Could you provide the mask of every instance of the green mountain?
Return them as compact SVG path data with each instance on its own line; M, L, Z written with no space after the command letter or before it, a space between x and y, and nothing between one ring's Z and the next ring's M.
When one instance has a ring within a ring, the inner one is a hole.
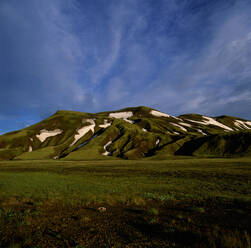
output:
M48 118L36 124L18 131L11 132L0 136L0 160L27 159L46 159L79 160L128 159L136 159L146 157L158 157L178 155L211 156L215 156L219 157L226 156L251 156L251 122L243 119L227 116L213 117L204 116L196 114L187 114L176 117L158 111L147 107L134 107L115 111L98 113L94 114L88 113L60 110Z

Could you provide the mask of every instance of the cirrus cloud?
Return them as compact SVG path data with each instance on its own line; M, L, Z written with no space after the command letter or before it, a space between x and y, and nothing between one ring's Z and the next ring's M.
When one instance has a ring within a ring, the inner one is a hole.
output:
M32 0L1 0L0 5L0 81L1 85L0 98L0 122L1 130L10 130L23 127L23 120L39 120L59 109L69 109L88 112L95 112L137 105L146 105L174 115L190 112L212 115L228 114L250 119L251 99L251 19L250 15L251 5L248 0L199 1L191 0L183 1L173 0L169 1L163 0L156 1L148 0L89 0L85 1L73 0Z

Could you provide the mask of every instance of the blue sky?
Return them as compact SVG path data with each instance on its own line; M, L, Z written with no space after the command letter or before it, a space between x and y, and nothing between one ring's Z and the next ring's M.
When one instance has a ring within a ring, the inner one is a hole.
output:
M74 110L86 112L97 112L141 105L149 106L173 115L193 112L213 116L225 114L251 119L251 2L246 0L100 0L0 0L0 133L22 128L41 120L60 109Z

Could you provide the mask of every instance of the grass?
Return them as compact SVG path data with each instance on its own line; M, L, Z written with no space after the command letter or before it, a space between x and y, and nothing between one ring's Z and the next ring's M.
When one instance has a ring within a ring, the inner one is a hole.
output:
M146 107L137 107L135 108L128 108L118 111L132 111L133 115L130 119L134 121L133 125L121 119L110 118L108 112L94 114L69 111L59 111L45 120L18 131L11 132L0 136L0 160L34 160L51 159L54 157L59 157L69 161L76 160L106 160L102 154L104 151L104 146L109 140L113 143L107 148L114 158L135 159L140 159L145 157L154 156L161 157L165 154L174 155L194 155L200 157L204 156L218 157L251 156L250 143L251 132L247 130L242 130L235 132L226 133L221 128L211 125L206 125L190 122L191 126L187 127L187 119L198 120L202 121L202 116L193 114L181 116L185 119L180 119L157 117L150 114L151 109ZM89 124L83 120L90 119L95 119L95 124L94 134L90 131L71 146L78 129ZM42 143L36 136L44 129L49 130L59 129L63 131L55 136L49 137ZM224 116L217 118L230 127L236 128L233 117ZM105 120L113 124L109 127L103 130L99 125L104 123ZM185 121L187 132L176 125ZM197 130L200 129L209 135L205 137ZM33 152L28 152L31 146Z
M251 158L213 159L201 159L178 157L167 157L161 161L145 159L141 160L67 161L56 160L26 161L14 161L0 162L0 247L103 247L104 243L108 247L250 247L250 236L251 230L249 226L251 219L250 211L251 201ZM99 207L105 207L107 211L99 211Z
M31 152L25 152L20 155L16 157L14 159L31 160L48 159L53 157L53 154L55 157L55 150L53 146L48 146L50 147L45 147L35 151Z
M250 189L250 159L179 159L181 160L157 161L150 161L146 160L136 161L125 161L119 160L99 161L93 162L89 161L83 162L77 161L73 162L69 161L13 161L0 163L0 175L1 187L0 198L17 194L26 197L52 198L57 197L63 198L69 195L76 194L78 199L87 200L93 195L103 201L109 194L114 197L126 195L129 198L140 196L147 199L191 199L189 198L204 199L214 197L221 197L231 199L251 200Z

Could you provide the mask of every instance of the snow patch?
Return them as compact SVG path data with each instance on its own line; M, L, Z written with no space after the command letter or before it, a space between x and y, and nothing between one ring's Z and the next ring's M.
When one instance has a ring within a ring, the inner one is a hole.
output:
M84 119L83 118L82 123L90 123L91 125L95 125L95 123L94 119Z
M206 136L208 135L201 130L202 129L197 129L197 131Z
M158 117L169 117L171 116L165 113L160 112L155 110L151 110L150 113L151 114Z
M78 128L78 132L76 135L75 133L74 140L71 144L70 146L74 145L77 141L81 138L91 130L94 134L95 123L94 120L90 119L86 119L85 122L89 122L90 124L89 126L85 126L79 129Z
M158 145L160 141L159 138L158 140L157 138L156 145Z
M102 155L107 156L111 155L111 153L107 151L107 147L113 142L111 141L108 142L108 143L104 145L104 149L105 151L106 152L102 153Z
M251 129L251 121L246 121L236 120L234 123L234 125L238 127L238 128L245 129Z
M198 121L187 119L189 121L197 123L204 125L212 125L220 127L228 131L233 131L233 129L221 123L210 117L202 116L204 119L203 121Z
M127 122L133 124L134 124L134 121L127 119L133 116L133 114L130 110L129 112L124 112L110 113L109 116L111 118L122 119Z
M180 125L188 127L192 127L192 125L187 123L181 122L179 122Z
M177 127L186 132L187 132L187 129L180 125L175 123L169 123Z
M108 122L105 118L104 122L105 123L98 126L102 128L106 128L112 125L110 124L112 123L108 123Z
M125 118L129 118L133 116L133 114L130 110L129 112L123 112L111 113L110 112L109 117L114 118L120 119L120 118L124 119Z
M49 131L45 129L42 130L40 130L40 134L37 134L36 137L42 142L43 142L49 137L55 136L61 134L63 131L64 130L56 129L52 131Z
M131 124L132 124L136 123L132 120L128 120L130 119L123 118L123 120Z
M173 132L173 134L180 135L178 132Z

